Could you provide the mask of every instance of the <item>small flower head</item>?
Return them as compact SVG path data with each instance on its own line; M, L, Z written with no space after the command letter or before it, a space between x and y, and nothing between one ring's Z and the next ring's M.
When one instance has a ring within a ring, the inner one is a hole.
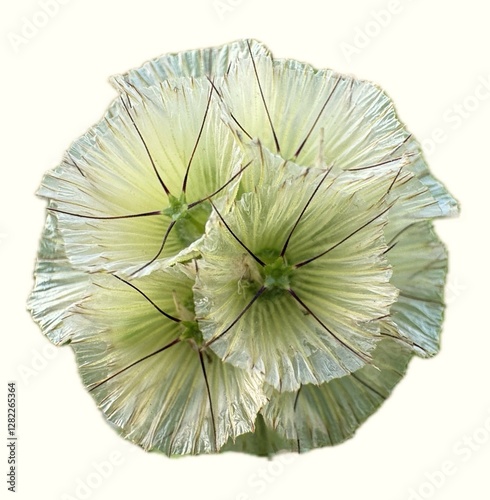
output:
M59 166L46 174L38 194L48 201L48 214L37 261L35 285L28 304L31 314L53 344L69 343L75 352L82 380L105 416L124 437L147 449L172 455L239 451L268 456L283 450L300 452L345 441L379 407L402 377L413 354L429 357L437 353L444 308L443 291L447 267L447 252L433 231L431 219L455 214L459 206L441 183L431 175L415 139L404 129L389 98L373 84L294 61L275 60L260 42L243 40L221 47L167 55L112 79L119 95L101 121L71 145Z

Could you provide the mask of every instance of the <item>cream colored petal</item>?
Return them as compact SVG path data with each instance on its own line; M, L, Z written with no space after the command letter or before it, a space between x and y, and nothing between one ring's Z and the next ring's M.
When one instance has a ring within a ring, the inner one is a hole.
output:
M170 200L167 191L176 198L181 198L187 170L186 204L197 202L223 187L242 166L240 150L235 146L231 132L222 124L208 80L180 79L177 90L165 83L153 99L129 100L125 96L117 100L102 121L72 145L61 165L46 175L38 194L49 200L49 208L56 211L70 261L75 267L92 272L103 270L129 275L154 259L164 263L170 261L202 234L211 208L207 201L192 208L186 220L180 219L169 233L163 251L158 253L172 220L170 216L162 212L169 208ZM232 183L219 196L232 191Z
M284 256L291 269L288 286L281 290L265 289L265 270L245 248L267 264L276 259L301 213L327 171L300 170L301 174L288 178L282 170L288 168L281 159L263 151L263 159L276 174L279 183L257 187L253 193L245 193L224 218L229 228L220 220L209 226L201 247L202 255L196 285L196 312L204 337L212 348L222 359L244 369L257 368L264 373L266 382L282 392L294 390L304 383L321 383L357 370L370 360L369 354L378 339L377 319L387 314L398 293L389 282L391 271L383 253L386 249L382 234L388 208L384 200L389 186L395 179L354 175L348 172L334 179L324 180L292 236Z
M159 451L168 455L216 452L228 440L251 431L258 411L266 401L262 389L262 379L258 373L243 371L221 361L215 354L209 351L198 352L195 340L185 340L186 325L165 316L156 306L176 320L192 314L192 281L177 269L173 268L125 283L112 276L97 276L96 281L97 289L80 311L80 318L73 318L74 335L72 344L83 380L105 416L123 436L148 450Z
M392 101L383 90L374 84L329 70L317 70L306 64L291 60L274 60L266 58L242 59L226 76L216 81L216 85L221 90L224 111L230 124L242 139L259 138L268 149L301 165L311 166L320 164L333 165L338 170L363 169L378 165L389 166L404 156L412 157L408 169L417 176L429 190L437 202L430 212L430 217L453 215L458 211L458 204L443 185L430 174L417 142L405 129L398 117Z

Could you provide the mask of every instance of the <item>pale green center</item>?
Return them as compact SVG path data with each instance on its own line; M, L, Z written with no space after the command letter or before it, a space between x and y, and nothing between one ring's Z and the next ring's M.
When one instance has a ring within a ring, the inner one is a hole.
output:
M292 272L292 267L287 264L282 257L278 257L273 263L268 264L263 268L264 278L264 286L269 290L288 290L290 287L290 279Z
M205 225L211 211L211 205L207 202L201 203L190 208L186 202L185 194L182 193L179 198L169 195L169 206L162 212L175 222L174 230L183 249L198 239L204 234Z

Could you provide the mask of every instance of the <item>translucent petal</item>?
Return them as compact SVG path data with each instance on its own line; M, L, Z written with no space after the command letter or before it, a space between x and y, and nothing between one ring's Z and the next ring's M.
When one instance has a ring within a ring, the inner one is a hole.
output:
M167 85L163 85L158 96L140 101L121 98L114 103L102 121L72 145L63 163L45 176L38 195L49 199L49 208L56 211L69 259L75 267L93 272L99 270L114 271L128 275L153 260L169 262L202 234L211 206L205 201L189 210L189 217L180 219L169 233L163 251L159 252L173 219L163 212L171 206L167 190L177 199L182 196L184 179L188 170L186 197L184 201L188 204L197 202L224 186L241 166L241 155L228 128L222 124L207 80L180 79L177 91Z
M55 344L59 345L71 341L71 332L66 324L66 320L72 313L75 305L83 302L87 294L87 289L90 285L90 279L88 275L82 272L72 269L65 254L62 239L58 230L56 218L48 213L42 235L34 274L35 278L35 283L28 300L27 306L30 313L48 339Z
M201 246L201 257L196 285L196 312L204 337L215 352L223 359L244 369L255 367L264 372L266 382L279 390L289 391L297 389L301 383L320 383L355 371L369 361L369 353L378 339L377 319L387 314L398 292L389 282L391 272L383 253L386 249L382 235L387 207L384 198L393 179L357 175L347 172L332 180L324 180L296 228L284 255L285 262L292 267L288 285L283 289L263 289L265 283L264 270L244 248L260 258L277 257L302 211L326 172L309 169L294 177L287 178L283 172L286 167L280 158L263 152L262 157L279 180L279 184L257 186L254 193L245 193L225 217L228 228L220 221L210 226ZM324 252L322 257L306 261Z
M80 311L80 318L72 318L74 331L72 346L76 354L82 379L106 417L122 435L148 450L160 451L169 455L216 452L229 439L252 430L257 413L266 400L261 388L263 379L257 372L246 372L221 362L217 356L206 350L200 353L195 340L184 340L185 325L164 316L154 305L175 318L192 312L192 280L173 268L125 283L112 276L98 276L96 280L97 288Z
M395 154L397 155L408 154L412 156L412 160L410 164L409 168L430 192L437 204L437 207L432 207L429 217L439 217L456 216L459 212L459 203L451 194L443 184L430 173L428 166L423 156L421 147L417 140L410 134L406 131L404 140Z
M272 392L270 402L262 411L266 425L275 430L287 439L296 441L298 452L305 452L317 447L335 445L351 437L362 423L378 409L404 375L409 361L412 355L411 351L396 340L386 339L378 343L373 355L373 363L350 375L333 380L320 386L310 384L301 386L300 390L294 393L282 393Z
M140 67L129 71L122 75L115 75L112 80L115 86L130 92L132 87L139 89L154 86L159 86L161 82L170 79L182 77L192 77L197 78L206 76L211 78L225 74L236 61L250 57L250 51L255 58L270 57L269 50L261 43L255 40L239 40L222 46L181 52L172 54L166 54L147 62Z
M392 305L390 321L394 322L399 332L413 343L417 353L426 356L434 355L439 349L439 340L444 313L444 289L448 265L446 248L436 235L430 222L423 221L410 224L392 240L391 247L386 256L393 267L392 283L400 290L398 300Z
M226 76L215 81L223 97L224 109L230 124L241 138L259 138L267 148L299 164L310 166L323 163L341 170L369 168L374 165L388 165L405 155L413 157L407 168L419 178L430 190L438 205L433 207L431 217L454 215L458 208L457 203L443 185L431 175L423 158L418 144L399 120L392 102L386 94L374 84L328 70L317 70L306 64L291 60L274 60L267 58L247 58L239 61Z

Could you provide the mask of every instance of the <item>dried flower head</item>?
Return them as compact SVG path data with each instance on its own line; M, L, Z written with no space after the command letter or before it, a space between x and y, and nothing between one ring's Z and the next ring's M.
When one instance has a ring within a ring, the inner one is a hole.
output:
M165 55L112 80L119 94L101 121L71 145L59 166L46 174L38 194L48 202L46 223L40 246L29 310L45 334L55 345L70 344L76 355L81 377L105 416L123 436L145 448L170 455L238 451L268 456L282 450L300 452L345 441L381 405L404 375L412 355L429 357L437 353L444 309L443 291L447 269L447 252L433 230L431 219L457 214L458 204L428 169L419 146L398 119L391 101L378 86L327 70L318 70L297 61L275 59L261 43L244 39L222 47Z

